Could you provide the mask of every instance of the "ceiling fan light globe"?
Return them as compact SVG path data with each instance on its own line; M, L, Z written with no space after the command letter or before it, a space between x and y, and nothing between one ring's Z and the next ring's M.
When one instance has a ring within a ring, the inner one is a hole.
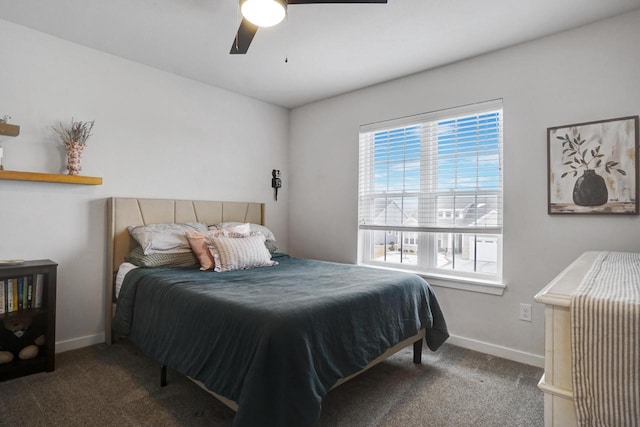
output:
M244 18L259 27L268 27L273 26L279 23L284 19L286 12L286 8L284 0L244 0L241 4L241 12Z

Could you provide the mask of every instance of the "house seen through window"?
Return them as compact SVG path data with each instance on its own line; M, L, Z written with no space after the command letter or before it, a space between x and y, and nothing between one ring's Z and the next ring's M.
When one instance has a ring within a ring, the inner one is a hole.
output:
M489 102L363 126L360 133L359 202L359 263L400 268L422 273L494 280L501 280L502 265L502 101Z

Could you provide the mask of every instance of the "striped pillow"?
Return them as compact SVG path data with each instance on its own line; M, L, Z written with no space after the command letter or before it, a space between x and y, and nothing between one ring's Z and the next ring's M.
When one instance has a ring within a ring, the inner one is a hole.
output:
M215 261L214 271L221 272L239 270L277 265L278 263L271 260L271 255L265 245L265 237L261 233L247 237L239 238L220 237L212 238L212 245L210 249Z
M277 243L274 233L271 230L264 226L259 224L251 223L228 222L225 222L210 226L209 225L209 230L215 230L234 229L239 226L246 227L248 226L251 233L259 232L265 236L265 245L271 254L275 253L279 249ZM237 237L236 235L231 237Z
M170 267L190 267L198 264L198 260L193 252L179 253L162 253L144 254L142 247L136 246L125 258L125 260L139 267L159 267L163 266Z

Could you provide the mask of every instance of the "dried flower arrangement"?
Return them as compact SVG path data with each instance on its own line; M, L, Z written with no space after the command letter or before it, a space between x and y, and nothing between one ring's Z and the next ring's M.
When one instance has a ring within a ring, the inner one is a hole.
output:
M60 138L65 147L67 156L67 170L70 175L79 175L82 168L80 164L83 150L94 126L94 121L86 122L74 121L72 117L71 123L67 125L62 123L52 128Z
M53 129L57 134L65 145L75 143L85 145L87 140L91 134L92 129L94 125L94 121L86 122L74 121L72 117L71 123L67 125L68 124L59 123L58 127L54 126Z

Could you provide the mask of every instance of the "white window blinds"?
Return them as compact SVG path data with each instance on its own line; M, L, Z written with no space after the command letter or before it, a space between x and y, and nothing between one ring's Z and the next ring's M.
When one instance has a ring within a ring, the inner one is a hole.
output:
M390 229L404 231L483 233L500 234L502 230L502 100L498 100L362 126L360 130L359 183L359 227L363 230Z

